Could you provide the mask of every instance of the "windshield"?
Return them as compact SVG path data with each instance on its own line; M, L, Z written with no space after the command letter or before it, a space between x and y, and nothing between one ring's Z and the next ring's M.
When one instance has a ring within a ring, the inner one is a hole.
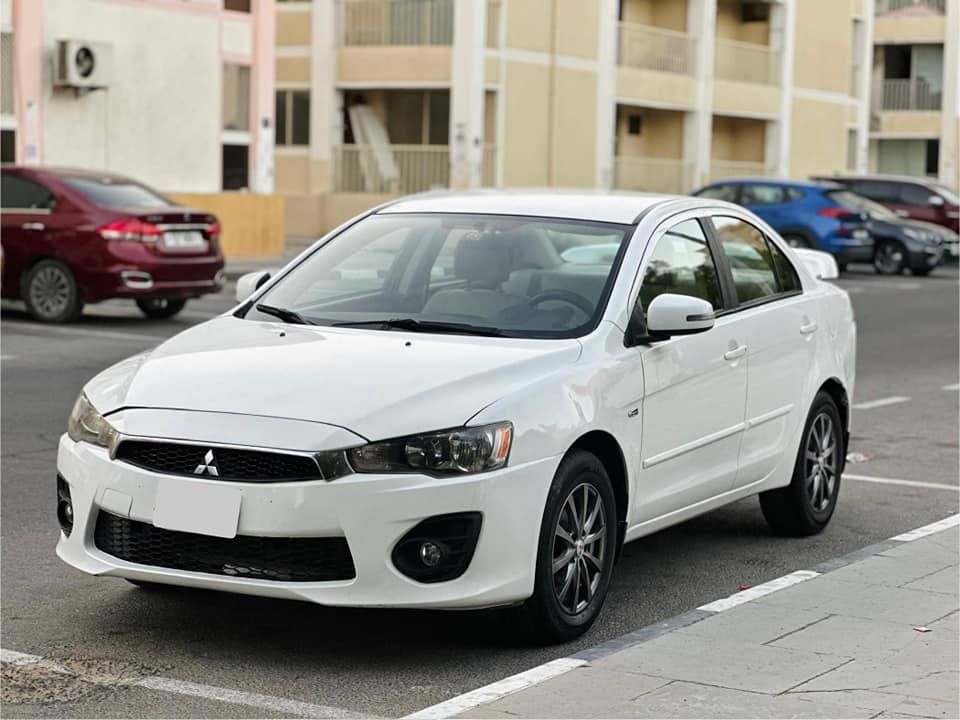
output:
M65 178L66 183L100 207L119 209L137 207L166 207L175 205L175 203L146 187L130 180L108 177L93 178L75 176Z
M597 325L631 226L567 220L491 215L428 214L381 214L362 219L320 248L262 296L246 316L251 319L420 331L534 337L577 337ZM282 316L277 309L297 314Z
M829 198L846 209L861 210L868 212L870 215L878 219L898 221L901 218L888 208L880 204L862 196L846 190L833 190L823 193Z

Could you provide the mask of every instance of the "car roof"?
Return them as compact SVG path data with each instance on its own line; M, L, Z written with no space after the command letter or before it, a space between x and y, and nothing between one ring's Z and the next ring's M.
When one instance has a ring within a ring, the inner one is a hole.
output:
M853 174L838 174L831 176L820 176L825 180L848 181L869 181L892 182L916 184L929 187L940 183L935 180L915 176L888 174L883 175L881 174L861 175Z
M407 213L433 213L496 214L560 218L629 224L635 223L639 215L655 206L672 202L697 201L687 196L602 191L546 190L514 191L489 190L429 192L402 198L379 208L376 212L384 214Z
M840 189L840 185L833 183L826 179L822 180L794 180L774 178L758 176L759 177L735 177L723 178L709 183L706 187L720 185L743 184L762 184L786 187L802 188L807 189Z
M46 175L63 178L70 177L86 178L93 180L130 181L132 178L114 172L67 167L49 166L5 165L3 169L10 169L20 171L24 171L41 176Z

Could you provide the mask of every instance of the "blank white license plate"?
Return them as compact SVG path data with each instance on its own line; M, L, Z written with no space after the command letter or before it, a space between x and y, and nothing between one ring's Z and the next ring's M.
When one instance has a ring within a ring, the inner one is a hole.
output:
M869 235L868 231L863 229L857 229L852 232L852 237L858 239L866 239Z
M156 494L153 524L159 528L229 538L236 537L242 496L242 490L209 483L198 482L194 483L184 482L165 483L161 481Z
M163 235L163 244L166 249L175 250L203 250L207 248L207 242L200 231L166 231Z

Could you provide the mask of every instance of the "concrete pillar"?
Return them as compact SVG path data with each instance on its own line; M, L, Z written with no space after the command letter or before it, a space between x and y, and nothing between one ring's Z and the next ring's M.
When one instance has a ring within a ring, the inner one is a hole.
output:
M857 95L857 114L856 155L855 170L859 173L869 173L870 141L869 135L871 108L871 94L874 54L873 43L875 0L862 0L862 7L863 15L860 20L861 34L861 47L857 48L861 70L859 78L859 84L856 89Z
M597 188L611 189L614 184L616 95L616 86L618 34L618 0L599 0L599 25L597 95L597 119L596 170L595 183Z
M274 152L275 132L274 128L275 28L275 11L274 0L261 0L253 5L254 13L252 17L253 55L251 118L250 150L252 171L250 175L252 192L270 194L274 191Z
M939 158L939 180L949 186L956 187L960 186L960 161L957 156L960 151L960 38L956 28L960 27L960 0L946 0L946 35L944 49L943 88Z
M318 0L312 4L310 123L310 182L309 193L316 194L330 192L333 188L333 148L342 141L341 103L337 85L337 66L341 21L337 11L339 4L331 0Z
M454 188L473 188L482 185L482 173L484 134L484 89L486 18L486 2L459 2L455 8L452 52L449 149L450 155L450 185Z
M795 0L783 0L771 7L770 30L770 46L779 52L779 73L780 101L776 122L767 126L767 143L765 161L766 167L772 167L778 177L789 177L790 171L792 104L796 11Z
M684 160L692 169L691 186L695 188L707 183L710 175L713 103L713 80L716 26L716 0L689 0L687 30L695 39L695 74L697 86L696 109L686 114L684 121Z

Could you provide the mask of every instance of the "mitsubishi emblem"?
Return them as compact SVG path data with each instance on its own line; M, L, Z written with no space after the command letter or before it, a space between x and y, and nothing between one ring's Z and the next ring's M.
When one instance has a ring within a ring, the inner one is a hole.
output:
M213 476L219 476L219 472L214 453L212 449L209 449L204 457L204 462L198 465L194 470L194 474L199 475L207 474Z

